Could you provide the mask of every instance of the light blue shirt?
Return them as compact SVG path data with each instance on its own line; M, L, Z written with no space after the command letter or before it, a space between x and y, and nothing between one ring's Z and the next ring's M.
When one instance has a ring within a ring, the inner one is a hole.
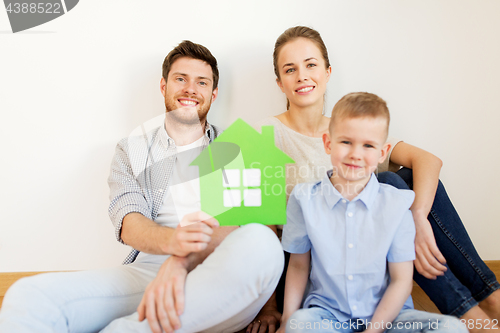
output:
M410 208L414 199L414 192L409 190L400 190L388 185L379 183L373 174L363 191L351 201L346 200L333 186L329 180L331 170L320 182L298 184L291 193L287 208L287 222L283 230L282 244L285 251L292 253L305 253L311 249L311 269L310 276L311 288L305 300L304 307L319 306L328 310L341 322L354 318L370 319L389 284L387 262L402 262L415 260L414 240L415 236L415 227ZM403 308L414 308L410 295Z

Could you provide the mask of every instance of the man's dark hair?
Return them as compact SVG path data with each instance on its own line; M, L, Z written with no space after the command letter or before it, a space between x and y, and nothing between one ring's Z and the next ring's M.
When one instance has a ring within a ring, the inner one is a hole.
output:
M176 60L182 57L189 57L189 58L201 60L205 62L210 65L213 73L213 91L217 88L218 84L219 74L217 65L217 61L215 58L207 48L199 44L197 44L187 40L184 40L167 55L163 63L162 71L162 75L166 82L172 65Z

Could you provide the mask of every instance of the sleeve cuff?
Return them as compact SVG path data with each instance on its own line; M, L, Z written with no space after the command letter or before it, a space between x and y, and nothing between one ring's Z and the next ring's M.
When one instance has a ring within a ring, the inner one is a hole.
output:
M411 261L415 260L415 253L413 252L406 252L408 253L393 254L389 254L387 258L388 261L391 262L402 262Z
M301 254L308 252L311 249L310 244L288 244L282 243L283 250L290 253Z
M121 243L126 245L123 241L121 237L121 232L123 220L126 215L134 212L139 213L148 218L151 219L151 216L149 211L138 205L129 205L120 209L115 215L114 219L113 219L115 226L115 235L117 240Z

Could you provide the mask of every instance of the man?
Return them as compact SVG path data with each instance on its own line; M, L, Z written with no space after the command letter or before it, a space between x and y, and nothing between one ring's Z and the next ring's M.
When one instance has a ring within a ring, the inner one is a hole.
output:
M138 135L123 139L117 146L109 180L111 192L110 216L115 226L118 240L135 248L125 261L127 265L110 269L71 273L44 274L20 280L7 292L0 315L0 332L95 332L104 328L103 332L182 332L228 332L240 330L249 324L273 292L283 268L283 256L280 244L271 229L259 224L253 224L242 227L219 227L216 220L199 210L199 182L188 163L219 134L219 130L207 122L206 118L212 102L217 98L218 72L216 60L206 47L184 40L165 57L160 88L165 101L166 112L164 125Z

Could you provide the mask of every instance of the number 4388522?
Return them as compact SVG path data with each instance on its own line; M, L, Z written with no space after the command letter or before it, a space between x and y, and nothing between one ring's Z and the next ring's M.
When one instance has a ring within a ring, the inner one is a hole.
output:
M61 14L61 5L58 3L9 3L6 9L9 14L12 13L18 14L21 13L25 14L30 13L32 14L36 13L55 14Z

